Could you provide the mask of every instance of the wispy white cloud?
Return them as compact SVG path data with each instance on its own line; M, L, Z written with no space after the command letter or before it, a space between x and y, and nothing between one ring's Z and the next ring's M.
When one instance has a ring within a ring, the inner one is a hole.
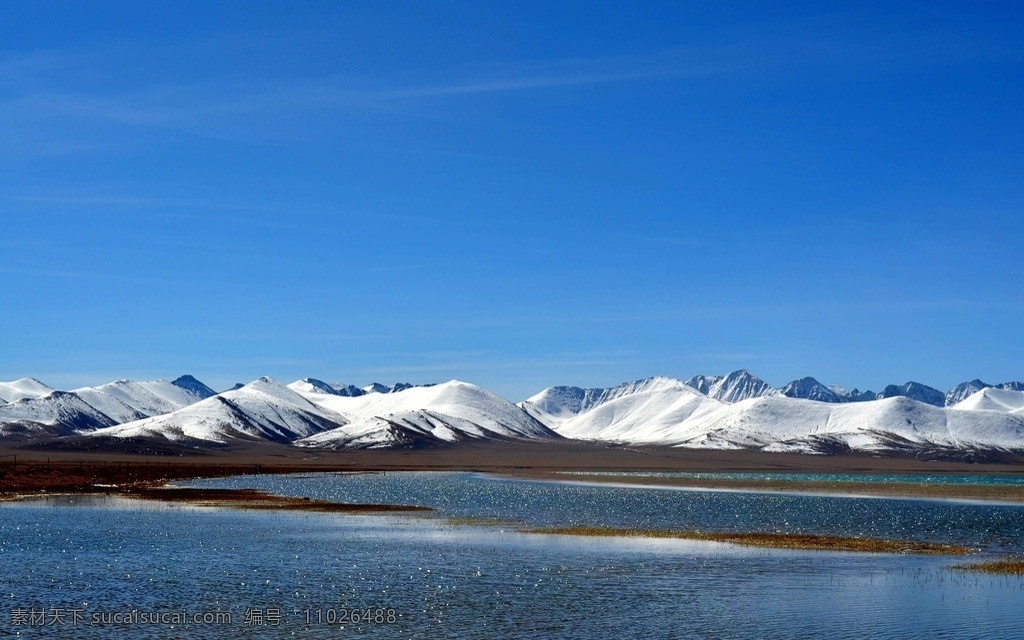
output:
M270 143L312 135L296 122L296 114L314 111L424 115L423 101L554 90L565 90L637 82L698 82L711 78L755 72L785 78L778 70L878 61L903 64L933 64L942 61L1021 55L1001 45L967 42L944 32L854 34L838 28L826 18L812 25L793 25L711 35L705 43L617 56L477 64L403 77L401 71L378 81L341 73L316 77L271 77L243 82L229 79L188 84L160 83L100 91L61 81L58 73L45 90L33 70L51 70L70 54L59 52L24 53L0 58L0 77L8 81L7 97L0 101L0 117L22 133L8 140L7 146L23 153L56 153L90 149L98 138L129 144L133 141L101 129L88 137L75 123L90 122L109 126L177 131L205 137L253 143ZM70 129L75 135L57 135ZM268 117L275 126L265 126Z
M22 82L33 80L41 74L48 73L62 68L66 63L66 56L56 51L48 50L35 50L37 51L17 52L0 57L0 78L7 82L17 81Z
M26 267L0 267L0 274L35 279L62 279L66 280L118 282L125 283L139 284L152 282L152 279L135 278L115 273L102 273L90 271L49 269Z
M668 245L677 247L694 248L709 245L710 243L707 238L697 235L689 237L667 236L660 237L652 236L639 235L632 238L638 242L662 245Z
M134 196L108 195L23 195L21 196L9 196L11 200L33 203L65 205L78 205L112 207L150 207L257 211L267 212L282 211L282 208L256 204L209 200L184 199Z
M21 94L14 90L6 100L0 101L0 112L8 121L33 123L86 120L122 126L172 129L213 137L246 138L237 126L221 126L239 117L289 115L302 111L347 109L392 112L404 104L426 100L593 86L629 82L698 79L774 65L780 62L778 55L766 55L755 45L746 43L680 48L623 56L490 64L436 71L434 81L370 81L343 74L309 78L278 77L246 82L234 81L151 85L112 91L88 91L57 87L39 91L34 83L23 85ZM256 138L286 135L287 127L261 128ZM19 68L33 64L26 60L8 60L8 67ZM37 64L44 64L51 56L41 56Z

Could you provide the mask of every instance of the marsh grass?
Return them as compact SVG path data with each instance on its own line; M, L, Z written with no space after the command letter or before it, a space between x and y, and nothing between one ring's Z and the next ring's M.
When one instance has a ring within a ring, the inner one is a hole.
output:
M761 533L746 533L624 529L593 527L520 528L521 533L608 537L665 538L722 542L750 546L784 549L792 549L934 555L967 555L975 551L965 546L912 541L801 534Z
M1017 575L1024 576L1024 558L1019 557L969 564L957 565L953 568L965 571L1007 575Z
M445 524L452 526L491 527L497 527L502 526L507 527L518 526L522 526L523 523L491 516L451 516L444 519Z

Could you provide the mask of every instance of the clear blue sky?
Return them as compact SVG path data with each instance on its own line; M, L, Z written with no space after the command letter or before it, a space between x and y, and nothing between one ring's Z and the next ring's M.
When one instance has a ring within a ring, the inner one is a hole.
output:
M803 375L862 389L915 379L944 389L975 375L992 382L1024 378L1024 14L1017 2L710 3L484 2L11 2L0 3L0 341L0 381L30 375L59 387L192 373L216 388L268 374L286 381L306 376L350 382L470 380L517 401L553 383L601 386L651 375L715 374L746 367L776 386Z

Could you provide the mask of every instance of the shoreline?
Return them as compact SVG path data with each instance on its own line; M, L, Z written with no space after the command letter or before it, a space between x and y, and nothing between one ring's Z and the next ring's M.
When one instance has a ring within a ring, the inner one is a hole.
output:
M0 461L0 501L19 501L63 495L102 495L224 508L366 514L431 512L429 506L348 504L281 496L250 489L237 490L203 489L168 486L177 481L232 476L325 473L361 474L365 473L453 471L483 473L498 478L566 483L609 484L688 490L779 492L791 494L988 501L1011 505L1024 504L1024 485L968 484L938 484L890 482L652 476L630 476L626 472L795 473L974 475L1024 475L1024 465L941 462L849 456L824 460L814 457L748 452L697 452L655 448L626 450L610 447L469 446L448 449L338 452L302 457L265 449L245 455L221 452L185 458L103 454L54 456L41 451L27 457L19 450L17 463ZM967 547L905 541L760 532L738 534L721 532L622 530L593 527L522 529L524 534L677 538L786 549L961 555L975 551ZM959 565L964 569L1014 574L1021 565L999 561L985 566Z
M701 531L626 529L595 527L550 527L546 528L528 528L516 529L521 533L537 535L563 535L589 537L632 537L720 542L752 547L783 549L898 554L931 555L969 555L975 553L975 549L960 545L872 538L805 534L767 533L756 532L748 533Z
M54 452L0 448L0 501L13 495L45 495L49 493L105 493L104 486L139 488L160 486L172 481L245 475L310 473L366 473L396 471L460 471L484 473L510 478L709 490L763 491L801 494L994 501L1009 504L1024 504L1024 485L964 484L776 479L705 478L630 476L627 472L655 472L837 474L1017 475L1024 475L1024 461L979 464L953 461L927 461L909 458L880 458L864 455L822 456L744 451L709 451L663 447L621 447L582 443L552 443L490 442L421 449L335 451L304 451L280 445L239 445L228 451L199 451L189 456L142 455L123 452ZM560 472L573 471L572 477Z
M597 486L604 485L637 488L655 488L675 490L747 492L816 496L887 499L915 499L972 502L1014 505L1024 504L1024 485L974 484L953 484L905 482L837 481L779 479L698 478L648 477L623 474L617 475L609 473L589 474L575 472L571 475L558 472L517 472L497 475L507 478Z

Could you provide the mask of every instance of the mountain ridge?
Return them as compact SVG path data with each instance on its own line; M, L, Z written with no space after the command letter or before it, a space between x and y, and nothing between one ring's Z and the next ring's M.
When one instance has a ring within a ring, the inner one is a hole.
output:
M0 440L21 443L86 441L97 447L119 442L164 442L192 447L214 447L261 440L295 447L327 449L446 446L474 440L547 440L564 438L608 443L815 453L862 451L880 455L937 452L952 455L983 450L1024 452L1024 384L1013 381L991 386L975 378L944 393L918 382L890 385L877 394L826 386L811 376L795 380L777 390L744 368L721 376L696 375L685 381L660 375L604 388L551 386L516 404L471 383L455 380L435 385L373 384L363 388L306 377L286 385L267 377L218 394L190 374L171 381L121 381L60 392L31 377L0 385L15 401L0 404ZM949 406L946 402L977 386L976 390Z

